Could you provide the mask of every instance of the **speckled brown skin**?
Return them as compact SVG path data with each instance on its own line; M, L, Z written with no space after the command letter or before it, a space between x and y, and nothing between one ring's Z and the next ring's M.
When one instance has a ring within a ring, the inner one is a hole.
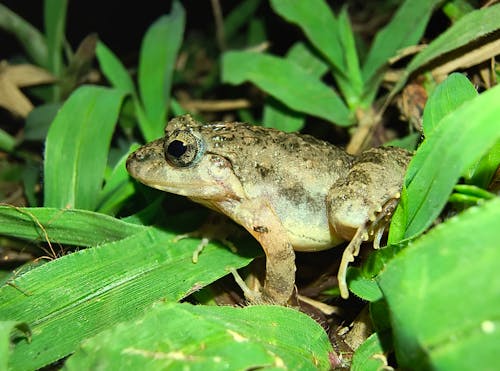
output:
M359 229L365 229L386 202L398 195L410 155L405 150L390 148L368 150L357 157L349 155L339 148L310 136L283 132L272 129L231 122L198 123L189 114L172 119L166 128L164 137L145 145L129 156L126 168L132 176L147 185L161 190L186 196L191 199L226 215L247 229L261 244L266 255L266 277L262 293L253 295L250 300L286 304L293 291L295 276L294 251L316 251L330 248L352 238ZM344 286L344 298L347 290Z

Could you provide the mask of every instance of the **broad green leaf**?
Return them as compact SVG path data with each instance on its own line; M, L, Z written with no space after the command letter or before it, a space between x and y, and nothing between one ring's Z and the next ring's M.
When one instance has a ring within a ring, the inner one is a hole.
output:
M500 24L497 19L500 19L500 4L496 4L492 6L476 10L465 15L428 45L423 51L416 55L407 67L403 76L391 91L390 97L393 97L404 85L411 74L419 68L441 56L466 45L482 37L492 34L500 28Z
M348 109L337 94L329 87L295 63L274 56L252 52L228 52L223 55L222 66L222 81L234 84L239 84L249 80L263 90L267 92L293 110L322 118L339 125L346 126L352 124L353 120Z
M96 196L101 189L111 137L113 132L124 95L122 91L90 86L84 86L75 91L64 104L58 113L48 132L45 149L44 176L44 205L49 207L76 208L94 210L98 200Z
M0 28L15 36L26 52L29 58L33 60L38 65L46 67L48 66L48 52L46 40L44 36L40 31L17 14L12 11L4 5L0 3Z
M0 130L0 150L7 152L12 152L16 144L16 141L14 137L13 137L8 133L1 129Z
M224 24L224 36L226 39L226 41L230 41L235 35L238 30L244 25L248 23L252 20L255 12L260 4L261 0L245 0L238 3L224 19L223 26Z
M131 95L136 96L135 87L130 75L124 66L115 54L101 41L99 41L96 48L96 54L100 67L107 79L111 84L112 86L122 90L126 93Z
M100 193L99 199L98 210L100 213L113 214L117 212L124 201L134 193L134 186L126 169L126 161L128 156L128 152L118 161L110 175L106 180L105 184ZM136 149L139 146L135 146Z
M147 120L139 120L140 128L147 142L162 136L167 114L171 92L172 78L178 51L182 42L185 20L185 13L183 7L178 1L174 1L170 15L165 15L161 17L150 26L143 39L140 52L138 75L138 81L140 96Z
M67 6L67 0L52 0L44 2L44 23L48 52L48 66L50 71L56 76L60 76L63 64L62 58L62 54L64 38Z
M289 132L298 131L303 128L304 122L304 115L286 106L272 97L268 97L264 108L263 117L263 126L276 128L283 131ZM298 42L291 47L286 56L286 59L292 61L300 66L307 72L318 79L322 77L324 73L328 70L328 65L308 48L302 43Z
M343 20L337 20L328 5L324 0L311 0L307 1L295 0L272 0L271 4L276 12L284 18L300 27L309 40L335 69L334 75L345 98L348 103L349 107L356 107L362 90L359 67L358 63L353 63L356 55L356 51L352 42L350 34L351 30L346 16Z
M396 243L402 239L411 238L423 232L435 219L440 213L460 176L473 164L477 162L500 138L500 132L497 125L491 125L498 120L500 113L500 87L495 87L464 103L457 109L445 116L429 136L421 145L410 163L405 180L406 188L403 192L403 196L394 216L395 221L390 230L389 243Z
M263 113L263 126L268 127L272 127L287 132L293 132L301 130L304 125L304 114L294 111L272 97L267 97Z
M396 55L397 51L405 47L417 44L422 36L434 9L441 1L439 0L426 0L420 1L406 0L400 7L385 27L377 33L368 55L363 66L363 76L365 81L369 81L378 76L380 81L383 76L380 70L388 61L392 57Z
M239 254L232 253L228 248L211 244L205 247L196 265L192 261L192 254L200 240L191 239L173 243L174 234L150 226L127 238L64 256L17 276L0 289L0 318L7 318L28 323L33 333L32 342L19 341L12 351L10 366L17 369L37 369L66 356L73 351L81 341L117 324L140 316L156 301L177 301L227 274L229 268L239 268L247 265L258 250L239 249Z
M500 198L485 202L482 206L471 208L440 225L414 242L389 263L378 279L390 309L398 365L403 369L470 370L494 370L498 365L498 345L500 341L500 283L498 272L500 230L497 225L500 218Z
M366 277L360 269L355 267L349 267L347 275L347 280L349 284L349 290L358 297L366 301L370 301L371 302L379 300L382 297L381 292L375 280L371 277Z
M423 116L423 127L424 133L427 137L439 122L449 113L455 110L463 103L477 96L478 94L471 82L463 75L459 73L453 73L442 83L436 88L426 103Z
M83 210L46 208L20 208L12 206L0 206L0 235L13 237L42 242L51 241L56 243L80 246L94 246L113 241L121 240L144 230L142 226L125 222L103 214Z
M0 370L7 370L8 362L10 355L11 341L11 337L15 331L20 332L19 336L23 336L27 339L31 337L31 332L26 324L18 321L6 320L3 317L0 321Z
M311 42L326 59L339 71L345 73L346 69L346 62L339 33L339 27L338 22L328 5L324 0L311 0L307 1L297 0L271 0L271 5L276 13L290 22L299 26Z
M186 304L164 304L153 307L149 313L139 320L122 324L85 342L67 362L67 370L77 370L93 368L96 364L101 368L164 370L169 369L237 370L266 369L330 370L329 355L333 350L326 334L318 324L306 315L290 308L275 306L251 306L242 308L197 306Z

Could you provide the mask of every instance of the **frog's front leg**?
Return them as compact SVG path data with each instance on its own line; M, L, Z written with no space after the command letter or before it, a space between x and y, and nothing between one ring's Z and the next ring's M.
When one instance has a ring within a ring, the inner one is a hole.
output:
M346 273L348 264L358 255L361 242L368 240L374 240L374 247L378 247L379 240L394 210L397 205L406 169L411 157L410 153L400 148L382 147L368 150L362 153L355 161L346 178L341 179L334 184L330 190L327 199L327 203L330 226L334 235L351 241L344 251L338 274L339 286L342 298L348 298L348 293L346 282Z
M242 205L236 221L248 230L261 245L266 255L266 274L263 289L261 293L255 293L247 295L247 299L253 302L261 302L282 305L286 305L288 301L291 297L295 286L295 254L292 246L288 239L287 233L279 218L269 203L262 200L245 200Z

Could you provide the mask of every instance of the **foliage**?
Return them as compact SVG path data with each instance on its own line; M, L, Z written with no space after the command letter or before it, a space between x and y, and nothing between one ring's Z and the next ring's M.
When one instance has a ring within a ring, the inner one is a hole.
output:
M0 4L0 27L13 33L24 47L27 58L62 81L32 92L43 102L27 116L24 136L18 137L0 127L0 150L23 165L0 161L0 180L22 181L29 207L0 205L0 234L8 246L24 241L22 247L40 258L39 248L50 261L36 260L6 272L0 292L0 369L38 369L67 356L66 369L130 366L154 368L185 367L245 369L252 368L327 369L342 362L319 325L295 309L267 306L236 308L178 303L182 300L212 304L215 296L211 284L234 270L245 267L262 252L248 237L236 241L237 254L213 241L205 247L197 265L191 261L201 239L194 238L177 241L174 237L195 228L201 220L199 212L177 210L175 198L168 198L166 210L158 193L134 184L125 170L125 160L137 141L149 141L160 136L169 113L184 111L172 94L175 83L189 83L175 68L184 38L187 13L179 1L174 1L170 13L159 17L145 32L139 54L136 82L115 53L101 41L89 37L90 52L83 47L70 58L64 58L67 1L45 1L44 14L46 26L44 34ZM324 0L270 0L273 12L304 34L282 56L253 50L237 50L236 46L254 46L266 38L267 29L258 11L262 1L245 0L224 17L225 43L234 49L220 53L220 80L233 85L250 82L266 93L260 121L284 131L301 130L310 116L343 127L357 125L360 134L366 126L377 127L390 102L418 72L434 90L423 111L423 139L408 169L400 203L393 217L387 247L371 254L360 267L349 269L350 290L369 303L375 332L358 348L352 359L352 369L367 370L384 366L387 353L395 352L397 367L427 369L492 368L494 349L499 340L500 289L494 267L500 258L496 243L500 238L496 224L500 216L500 200L488 189L500 164L499 86L479 93L463 74L454 73L438 85L431 73L448 74L472 58L479 63L497 54L500 4L478 10L465 6L463 12L447 3L443 9L453 13L453 23L407 63L386 92L384 78L401 49L418 45L441 1L403 1L388 23L377 32L371 45L363 45L346 7L335 13ZM71 83L86 70L94 54L110 87ZM29 152L29 141L44 143L44 159ZM43 166L43 202L36 190L38 166ZM240 109L239 116L252 118L256 110ZM22 84L10 86L9 94L19 94Z

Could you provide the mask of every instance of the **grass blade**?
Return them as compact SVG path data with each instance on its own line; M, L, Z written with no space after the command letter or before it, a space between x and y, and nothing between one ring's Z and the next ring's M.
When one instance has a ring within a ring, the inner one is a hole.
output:
M144 230L143 226L124 222L118 219L102 214L84 210L47 208L21 208L10 206L0 206L0 235L45 242L49 241L64 244L89 247L123 239Z
M46 40L41 32L32 25L18 15L2 4L0 4L0 28L12 34L17 38L29 57L39 66L48 67L48 52Z
M138 84L145 115L147 120L139 120L140 128L147 142L162 136L169 105L173 72L178 51L182 40L185 21L185 13L183 7L178 1L174 1L170 15L161 17L151 25L145 35L141 46L138 76Z
M393 17L388 25L378 32L372 45L363 67L363 73L364 81L370 81L375 75L379 75L382 79L383 74L379 73L380 68L386 64L390 57L395 56L397 51L405 47L417 44L422 36L432 13L435 8L441 1L439 0L428 0L420 1L406 0L401 6Z
M48 69L56 76L61 76L63 64L62 57L62 51L64 39L67 5L67 0L53 0L44 2L44 22L48 52Z
M461 18L451 27L441 34L413 59L405 70L405 73L391 91L390 97L393 97L404 85L409 77L414 71L435 59L461 47L463 47L479 38L484 37L500 29L500 24L497 19L500 19L500 3L489 7L476 10L465 15Z
M194 239L172 242L174 234L150 227L124 239L81 251L56 259L15 278L0 289L0 317L27 322L34 335L31 342L20 339L13 349L9 364L19 369L37 369L71 353L81 341L117 324L140 316L156 301L176 301L227 274L227 267L239 268L248 264L259 250L240 250L240 256L223 247L211 244L205 248L197 264L192 263L192 254L199 241Z
M59 111L49 130L46 142L44 170L45 181L44 194L44 205L50 207L87 209L94 210L98 201L96 195L101 190L110 142L124 95L123 91L87 86L80 88L73 93Z
M102 70L107 79L112 85L114 87L122 90L126 93L131 95L136 96L135 86L127 70L118 58L103 42L99 41L96 48L96 55Z

